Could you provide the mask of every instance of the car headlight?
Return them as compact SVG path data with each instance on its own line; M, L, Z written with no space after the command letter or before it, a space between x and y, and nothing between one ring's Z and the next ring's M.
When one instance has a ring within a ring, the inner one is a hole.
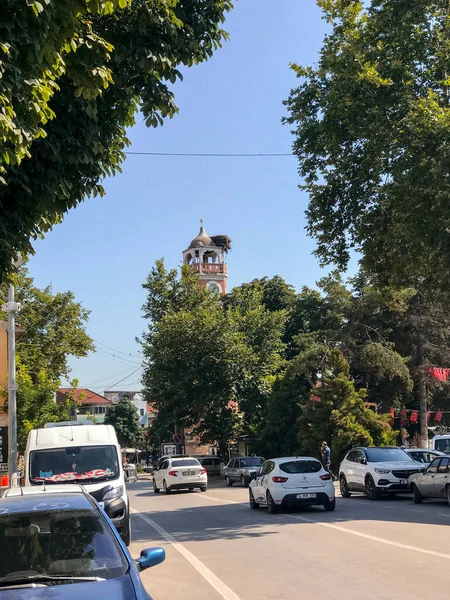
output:
M386 474L390 473L390 470L378 468L374 468L374 471L378 474Z
M109 491L103 496L102 501L120 497L124 494L124 490L123 486L119 486Z

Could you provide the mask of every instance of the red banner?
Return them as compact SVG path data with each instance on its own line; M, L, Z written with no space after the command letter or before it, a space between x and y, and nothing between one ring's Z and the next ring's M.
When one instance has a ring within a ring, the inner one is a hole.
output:
M407 413L406 409L400 411L401 423L402 427L403 426L407 424Z
M449 376L450 374L450 369L446 368L438 368L434 367L429 369L430 372L433 376L434 377L443 382L445 382Z
M436 421L441 421L443 416L443 412L441 411L437 411L434 417L435 422Z
M410 419L411 423L417 423L419 414L419 411L415 410L414 409L411 413Z

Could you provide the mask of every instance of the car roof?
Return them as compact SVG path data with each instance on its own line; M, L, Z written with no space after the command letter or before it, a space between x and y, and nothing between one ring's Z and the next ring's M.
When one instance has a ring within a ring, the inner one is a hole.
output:
M6 492L0 500L0 514L19 513L27 513L38 510L42 511L58 509L67 511L78 510L93 510L93 504L88 495L78 486L69 486L78 489L68 490L41 488L12 488Z
M285 461L306 460L314 460L312 461L320 462L317 458L309 456L292 456L288 457L279 457L272 459L268 459L276 462Z
M169 460L191 460L193 459L198 460L198 458L199 457L182 455L183 456L173 456L168 459Z
M230 459L231 460L236 459L253 458L258 458L263 459L263 457L259 456L251 455L253 456L246 455L248 456L235 456Z

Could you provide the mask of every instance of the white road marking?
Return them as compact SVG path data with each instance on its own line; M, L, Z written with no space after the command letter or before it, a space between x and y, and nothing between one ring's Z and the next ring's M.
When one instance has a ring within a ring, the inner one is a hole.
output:
M411 508L407 508L406 510L412 512L414 512L423 514L426 512L423 510Z
M297 520L312 524L333 529L372 541L399 548L450 560L450 554L442 553L410 545L404 544L353 530L342 526L329 523L316 521L295 515L291 514L282 514L281 516L288 518L291 517ZM247 503L220 500L209 496L205 496L217 502L240 505ZM450 513L437 513L440 515L450 517ZM378 505L391 508L394 505ZM333 521L342 520L338 518ZM417 509L408 509L412 511ZM204 493L201 497L205 497ZM342 519L347 521L349 519Z
M392 541L353 530L342 526L329 523L313 521L313 520L295 515L288 515L293 518L307 523L314 524L336 530L369 540L399 548L414 551L420 553L450 560L450 554L447 554L421 548L414 546Z
M132 508L131 512L143 520L148 524L172 545L172 547L180 553L218 593L224 600L241 600L238 596L221 580L203 563L182 544L178 542L173 536L157 524L156 522Z
M395 507L395 505L390 505L380 504L379 506L383 507L384 508L394 509Z
M205 499L209 499L221 504L225 504L223 503L229 504L248 505L248 502L240 502L217 499L213 497L203 493L203 494L197 496L200 498Z

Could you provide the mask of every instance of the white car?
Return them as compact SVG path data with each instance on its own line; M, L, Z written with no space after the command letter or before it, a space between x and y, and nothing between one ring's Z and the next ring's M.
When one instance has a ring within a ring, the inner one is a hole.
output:
M323 505L326 511L333 511L335 507L335 490L331 474L326 471L317 459L310 457L285 457L265 461L259 470L255 479L250 482L249 489L250 508L255 509L266 505L270 514L277 513L280 508L291 506L300 506Z
M173 456L165 459L155 471L153 477L153 489L156 494L162 490L167 494L174 490L187 489L192 491L199 488L202 492L206 491L208 482L206 469L201 465L197 459L188 457L181 457Z
M352 491L365 493L370 500L378 500L382 494L394 495L398 492L409 492L409 477L414 474L425 471L425 466L412 459L405 451L397 447L359 447L351 450L345 457L340 466L339 475L341 497L350 497Z
M425 472L412 475L410 479L410 486L414 496L414 502L418 504L424 499L429 498L437 498L441 499L446 498L450 506L450 457L445 456L443 457L437 457L428 467Z

